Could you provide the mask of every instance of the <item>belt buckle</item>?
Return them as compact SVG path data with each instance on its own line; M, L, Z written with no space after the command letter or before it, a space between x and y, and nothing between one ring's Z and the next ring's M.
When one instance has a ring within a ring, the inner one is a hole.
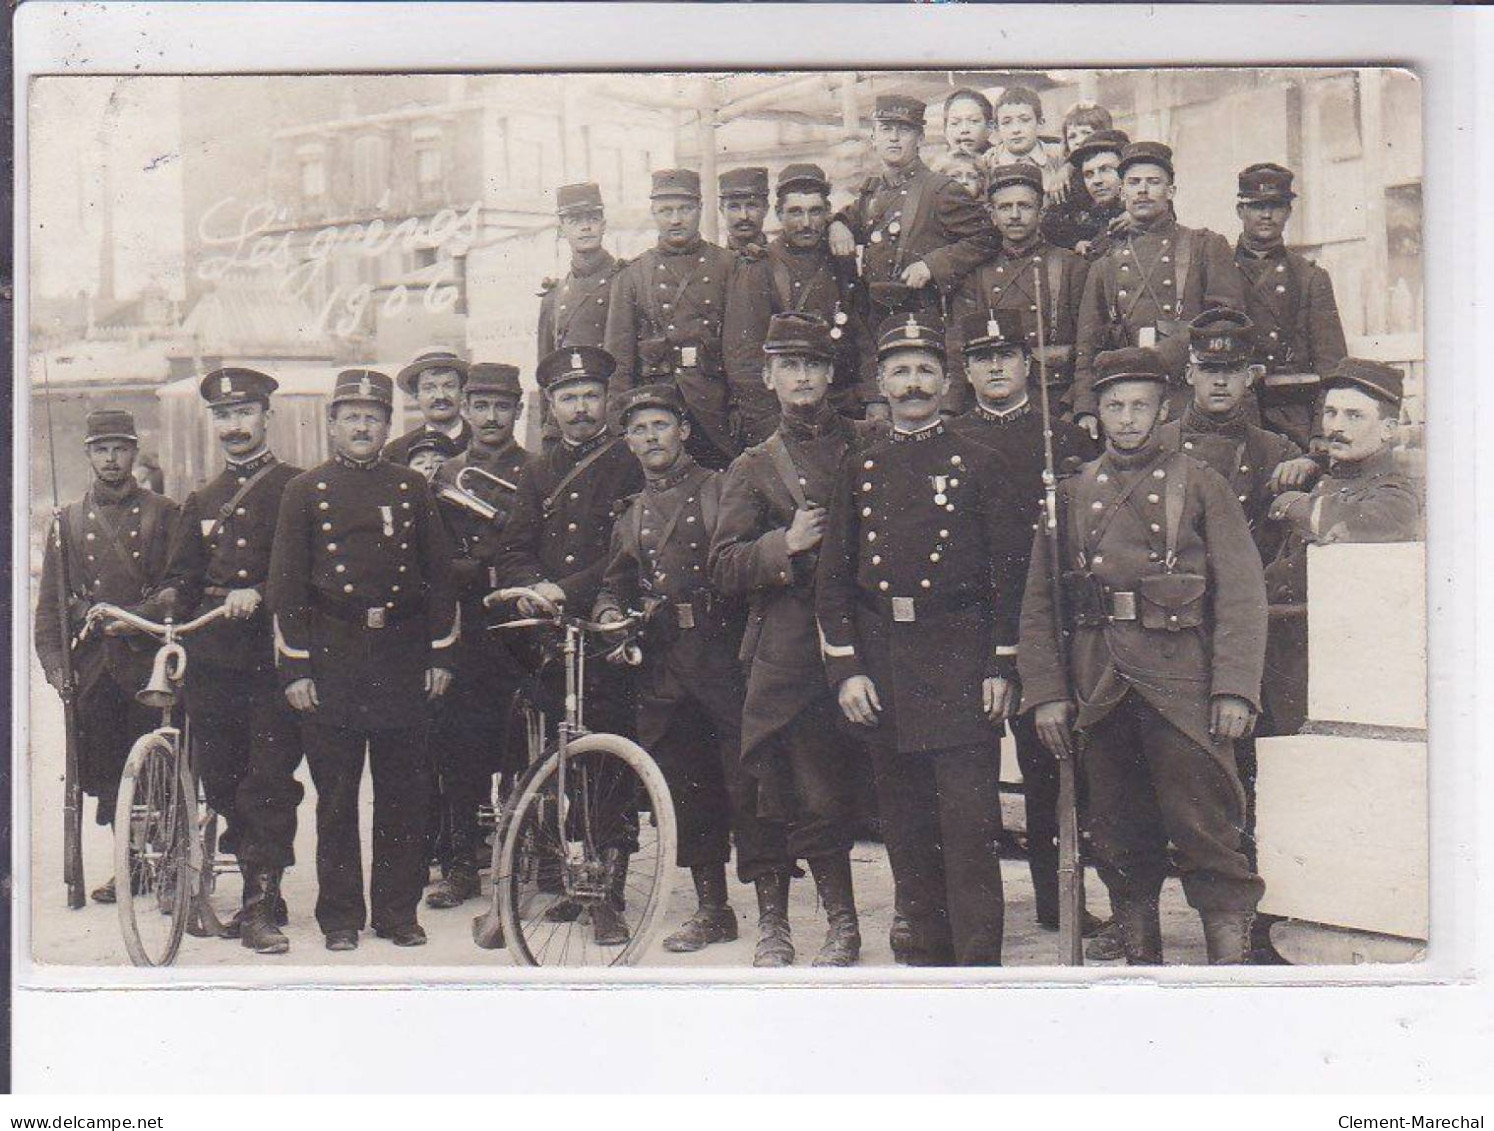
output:
M1113 620L1122 621L1135 621L1137 617L1136 594L1132 591L1118 591L1111 594L1111 616Z
M387 610L382 607L371 607L366 610L366 628L371 629L382 629L386 627L387 621Z
M680 364L682 368L691 369L696 368L698 364L698 351L696 346L680 346Z
M683 630L696 628L694 605L690 603L675 603L677 626Z
M914 598L910 597L892 597L891 602L893 621L897 623L914 623L916 620Z

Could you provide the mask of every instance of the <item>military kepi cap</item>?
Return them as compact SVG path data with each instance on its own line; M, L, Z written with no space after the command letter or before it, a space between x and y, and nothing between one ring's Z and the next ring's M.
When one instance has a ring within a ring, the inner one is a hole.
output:
M945 330L939 318L925 314L909 313L893 315L883 321L878 330L877 356L881 358L902 350L917 349L935 352L942 358L946 351Z
M606 382L615 370L617 362L609 352L597 346L576 345L555 350L540 361L536 373L537 382L542 390L549 392L565 384L582 381Z
M434 369L449 369L456 372L460 385L465 386L469 373L469 368L466 362L452 351L439 349L425 352L419 355L398 373L398 386L411 396L415 395L419 377L422 373Z
M1108 385L1123 381L1145 380L1166 384L1169 379L1165 365L1156 350L1144 347L1128 347L1100 353L1095 362L1095 374L1091 388L1097 392Z
M808 356L831 360L835 355L832 326L823 319L816 316L802 313L787 312L772 315L762 349L765 355L785 355Z
M209 406L218 406L254 402L268 405L270 396L278 387L278 383L268 375L253 369L233 367L214 370L202 378L199 385L200 395Z
M1257 203L1288 202L1296 198L1293 188L1294 175L1288 168L1272 163L1259 163L1248 166L1238 174L1238 197L1241 202Z
M1372 360L1346 357L1324 379L1324 388L1347 387L1357 388L1380 400L1397 407L1402 403L1404 378L1401 369Z
M781 196L789 192L821 192L828 196L830 192L830 185L827 175L819 165L810 163L790 163L780 171L776 184L776 194Z
M656 408L670 412L683 421L686 417L686 409L681 395L673 385L665 383L650 383L633 388L624 393L618 402L617 413L618 420L625 424L632 412L645 408Z
M701 184L699 174L691 169L664 169L653 171L650 199L665 197L688 197L699 200L701 196Z
M1076 168L1081 168L1083 163L1097 154L1108 152L1120 155L1130 146L1129 136L1123 131L1116 129L1098 130L1082 141L1071 150L1068 157L1068 162Z
M459 453L456 442L443 432L427 429L416 437L407 447L407 457L413 457L422 452L432 452L440 455L447 459L455 458Z
M1174 172L1172 148L1163 143L1151 141L1138 141L1129 145L1122 151L1117 169L1122 173L1131 165L1142 163L1157 165L1167 170L1170 177Z
M1002 309L970 314L963 318L960 324L963 351L966 355L998 349L1025 348L1027 344L1024 327L1020 314L1014 310Z
M1203 311L1189 323L1190 347L1195 360L1202 368L1223 369L1235 368L1251 360L1254 342L1254 323L1245 313L1226 307L1213 307Z
M491 394L507 394L517 398L522 396L522 388L519 368L505 363L484 362L473 364L469 370L465 391L469 396L480 393Z
M1041 198L1044 189L1041 170L1035 165L1028 163L1012 163L998 166L991 171L988 180L987 195L994 195L999 189L1015 185L1022 185L1036 190Z
M596 183L579 183L559 187L556 191L557 213L560 217L580 212L603 211L603 203L599 187Z
M334 406L342 402L362 401L380 404L392 410L394 397L394 383L388 375L368 368L355 368L342 371L336 377L331 402Z
M925 123L926 105L921 101L908 95L896 94L884 94L876 96L873 114L873 121L897 122L922 129Z
M133 414L127 410L105 409L89 412L85 419L85 445L106 440L126 440L139 443Z
M766 197L769 193L769 175L766 167L744 167L725 171L718 176L718 196L722 199L742 197Z

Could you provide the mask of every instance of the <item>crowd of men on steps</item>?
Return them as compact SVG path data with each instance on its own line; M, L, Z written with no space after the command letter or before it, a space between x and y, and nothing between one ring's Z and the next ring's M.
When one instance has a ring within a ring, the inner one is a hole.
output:
M1294 174L1267 162L1239 172L1237 240L1179 222L1171 149L1115 130L1102 107L1076 106L1051 144L1036 94L1012 87L997 101L964 89L945 100L946 173L923 163L925 105L901 94L877 97L870 141L881 168L837 211L826 174L813 163L725 171L717 185L729 246L701 238L701 181L689 168L652 174L657 244L627 263L607 253L605 203L596 184L562 185L555 194L572 270L545 290L537 330L544 441L528 452L514 438L522 396L519 367L431 349L396 375L354 368L337 375L326 413L332 456L309 471L283 464L268 446L274 375L232 366L203 375L200 393L225 458L221 471L180 504L135 483L138 438L130 413L105 407L88 414L85 448L95 480L48 541L34 635L47 679L60 685L67 647L78 675L82 783L107 824L129 744L155 721L136 701L152 651L120 623L79 639L84 613L100 601L178 620L222 604L228 616L193 640L186 697L208 802L228 821L221 843L244 873L235 937L261 955L288 951L280 878L293 859L303 757L316 787L316 919L330 951L354 950L365 927L401 947L425 942L417 908L454 909L480 894L479 806L525 756L506 745L508 706L525 660L484 628L487 593L515 585L605 622L642 609L657 626L640 667L587 666L588 724L641 741L669 781L697 908L662 945L687 953L739 936L728 864L756 896L757 967L796 962L787 898L806 862L827 924L815 964L854 965L863 940L849 861L871 781L896 887L891 948L905 965L999 965L1003 935L999 742L1010 729L1023 775L1028 852L1040 925L1058 926L1057 762L1078 756L1087 852L1107 891L1111 919L1085 911L1091 956L1148 965L1164 960L1157 899L1171 873L1201 918L1211 963L1275 960L1254 916L1263 891L1254 846L1254 735L1292 733L1305 718L1305 620L1267 612L1306 600L1306 546L1421 538L1421 492L1395 459L1404 377L1396 367L1348 356L1328 274L1285 246ZM366 753L374 786L373 882L365 896L357 804ZM1047 439L1057 474L1057 561L1042 523ZM420 425L390 439L396 385L420 407ZM51 601L61 544L72 590L66 618ZM598 944L626 942L626 924L598 913ZM92 893L110 903L118 876Z

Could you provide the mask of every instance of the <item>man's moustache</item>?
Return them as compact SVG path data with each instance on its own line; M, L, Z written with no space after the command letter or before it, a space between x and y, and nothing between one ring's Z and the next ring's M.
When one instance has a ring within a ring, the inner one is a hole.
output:
M933 394L920 389L913 389L895 398L899 403L903 403L919 401L930 401L934 399Z
M1328 442L1333 443L1350 443L1349 438L1343 434L1330 434L1327 438Z
M223 435L222 440L229 443L243 441L247 441L252 438L249 433L241 432L232 432Z

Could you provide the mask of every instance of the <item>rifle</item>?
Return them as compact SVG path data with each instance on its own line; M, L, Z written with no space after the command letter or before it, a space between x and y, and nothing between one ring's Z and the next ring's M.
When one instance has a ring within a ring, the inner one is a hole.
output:
M1058 883L1061 951L1065 965L1082 966L1083 875L1079 862L1079 835L1075 768L1083 746L1083 732L1076 730L1070 756L1058 758L1059 791L1057 810L1059 833ZM1044 441L1044 526L1050 567L1050 583L1058 658L1064 672L1069 674L1069 655L1062 576L1064 567L1057 499L1057 480L1047 368L1041 267L1034 265L1034 275L1040 399Z
M55 598L60 629L62 676L59 690L64 714L65 766L63 820L63 876L69 909L80 909L86 904L81 841L82 801L79 761L75 671L72 654L70 562L64 511L58 484L48 367L43 356L43 384L52 498L52 535L57 564Z

